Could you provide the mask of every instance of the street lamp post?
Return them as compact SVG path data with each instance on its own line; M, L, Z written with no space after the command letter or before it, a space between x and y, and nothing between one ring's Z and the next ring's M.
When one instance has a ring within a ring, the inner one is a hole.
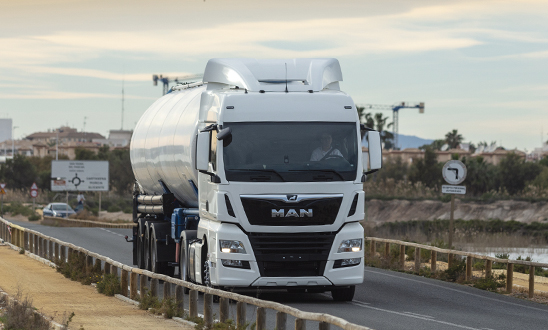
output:
M57 129L56 132L56 160L58 160L58 148L59 142L58 144L59 136L59 129Z

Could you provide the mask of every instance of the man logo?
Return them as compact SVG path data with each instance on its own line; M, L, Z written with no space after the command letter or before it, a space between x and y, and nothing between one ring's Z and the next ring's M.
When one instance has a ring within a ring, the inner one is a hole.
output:
M298 214L295 209L289 209L286 213L284 209L276 210L278 209L273 209L271 211L272 213L272 217L312 217L313 215L313 210L311 209L306 210L304 209L300 209Z

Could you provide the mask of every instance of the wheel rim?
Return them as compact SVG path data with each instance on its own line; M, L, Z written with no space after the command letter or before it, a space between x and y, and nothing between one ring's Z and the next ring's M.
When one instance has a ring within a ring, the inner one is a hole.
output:
M150 250L149 241L148 237L145 237L145 243L143 247L144 253L144 260L145 268L146 270L150 270Z
M157 268L157 261L156 263L157 257L156 255L157 249L155 237L154 235L151 240L151 267L152 271L156 273L158 269Z

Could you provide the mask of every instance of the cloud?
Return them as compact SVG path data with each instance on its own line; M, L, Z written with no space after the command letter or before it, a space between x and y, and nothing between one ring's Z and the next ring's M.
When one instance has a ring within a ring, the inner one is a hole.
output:
M108 80L123 81L121 80L138 82L145 81L152 81L152 75L148 73L128 74L117 73L99 70L90 69L76 68L38 67L27 67L25 71L30 72L46 74L51 74L95 78ZM193 76L193 74L186 72L168 72L162 74L171 77L179 77L183 78L189 76Z

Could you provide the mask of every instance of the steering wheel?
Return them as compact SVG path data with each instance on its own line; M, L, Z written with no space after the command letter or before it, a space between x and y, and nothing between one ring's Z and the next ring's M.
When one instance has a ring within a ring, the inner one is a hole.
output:
M331 159L341 159L346 160L343 156L339 155L329 155L319 161L323 161Z

